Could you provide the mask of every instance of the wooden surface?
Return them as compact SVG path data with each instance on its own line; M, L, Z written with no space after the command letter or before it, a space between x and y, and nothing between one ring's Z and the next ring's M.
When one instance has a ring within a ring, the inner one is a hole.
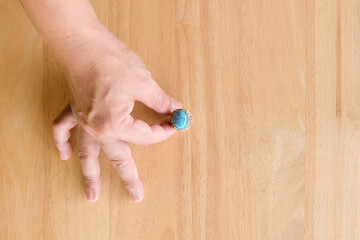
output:
M194 0L106 0L92 1L99 18L114 34L125 42L141 56L154 77L167 92L183 103L184 107L192 112L194 121L190 131L177 134L165 142L146 147L132 145L133 155L137 163L145 189L145 200L139 204L133 204L116 173L105 156L101 155L102 192L100 200L93 205L85 200L82 174L76 152L68 162L60 161L52 140L51 122L69 100L63 73L56 59L37 34L17 1L0 0L0 239L158 239L162 240L245 239L360 239L360 34L360 0L305 0L275 1L232 0L218 1ZM136 106L135 115L150 121L157 121L159 116L142 106Z

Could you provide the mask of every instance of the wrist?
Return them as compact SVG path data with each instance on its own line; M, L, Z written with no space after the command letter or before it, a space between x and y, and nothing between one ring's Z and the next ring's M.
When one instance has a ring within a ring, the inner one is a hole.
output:
M114 41L112 40L113 36L100 22L95 22L91 24L83 26L71 34L53 39L49 45L69 75L81 75L95 65L108 50Z

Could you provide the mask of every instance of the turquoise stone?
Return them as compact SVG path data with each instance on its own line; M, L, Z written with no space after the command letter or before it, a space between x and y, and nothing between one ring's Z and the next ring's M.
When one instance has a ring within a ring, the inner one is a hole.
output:
M180 130L184 129L186 127L188 120L188 118L186 112L182 110L177 111L174 115L173 120L173 121L176 128Z

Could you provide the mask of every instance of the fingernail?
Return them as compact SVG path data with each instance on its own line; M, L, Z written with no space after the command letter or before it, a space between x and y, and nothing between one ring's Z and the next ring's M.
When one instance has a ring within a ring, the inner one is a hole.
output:
M60 157L62 160L66 160L67 158L66 154L65 154L62 152L60 152Z
M133 201L136 202L140 202L142 200L140 196L136 195L131 195Z
M130 189L130 195L133 201L135 202L139 202L143 199L142 198L141 194L137 191L136 190L132 191Z
M172 110L174 110L178 109L182 107L182 104L178 102L174 99L172 97Z
M86 197L89 201L93 202L91 201L94 201L94 196L95 198L94 191L92 189L88 188L87 187L85 194L86 192Z

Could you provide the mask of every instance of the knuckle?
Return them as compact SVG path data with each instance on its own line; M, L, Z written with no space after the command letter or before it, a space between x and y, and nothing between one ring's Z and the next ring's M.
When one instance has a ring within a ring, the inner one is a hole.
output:
M155 106L159 108L163 108L167 107L166 104L167 106L166 96L165 92L161 90L158 90L157 96L155 104Z
M149 81L149 76L144 70L144 68L140 67L134 67L132 70L134 75L137 80L139 84L139 86L141 86L145 88L150 87L152 87L152 81Z
M86 185L90 185L95 184L95 183L100 181L100 176L96 175L92 175L94 176L85 176L84 179L85 177L85 181Z
M102 124L95 127L96 130L99 134L101 136L107 137L112 135L112 127L108 124L104 123L106 124Z
M100 151L98 146L94 145L85 145L84 143L80 142L79 147L79 152L78 154L80 159L86 159L84 160L92 159L96 160L97 159L99 155L99 151Z
M111 165L116 169L120 169L122 168L124 164L123 161L117 160L113 159L115 160L110 160Z
M91 164L88 163L94 160L94 158L82 152L79 152L79 154L80 164L83 170L84 175L86 183L87 182L96 182L99 180L100 176L100 169L96 167L95 167Z
M134 190L136 187L135 180L133 179L129 180L131 179L127 180L129 179L123 179L123 183L126 189L133 191L136 191Z
M89 155L88 155L81 151L79 151L78 155L81 163L85 163L88 162L90 158Z
M96 119L92 119L89 121L95 131L101 136L107 137L112 135L113 133L113 128L111 123L109 120L105 120L101 118L94 118Z
M117 159L114 159L110 160L111 165L116 169L119 170L126 168L131 162L132 160L132 158L130 158L120 159L120 156L118 156Z

